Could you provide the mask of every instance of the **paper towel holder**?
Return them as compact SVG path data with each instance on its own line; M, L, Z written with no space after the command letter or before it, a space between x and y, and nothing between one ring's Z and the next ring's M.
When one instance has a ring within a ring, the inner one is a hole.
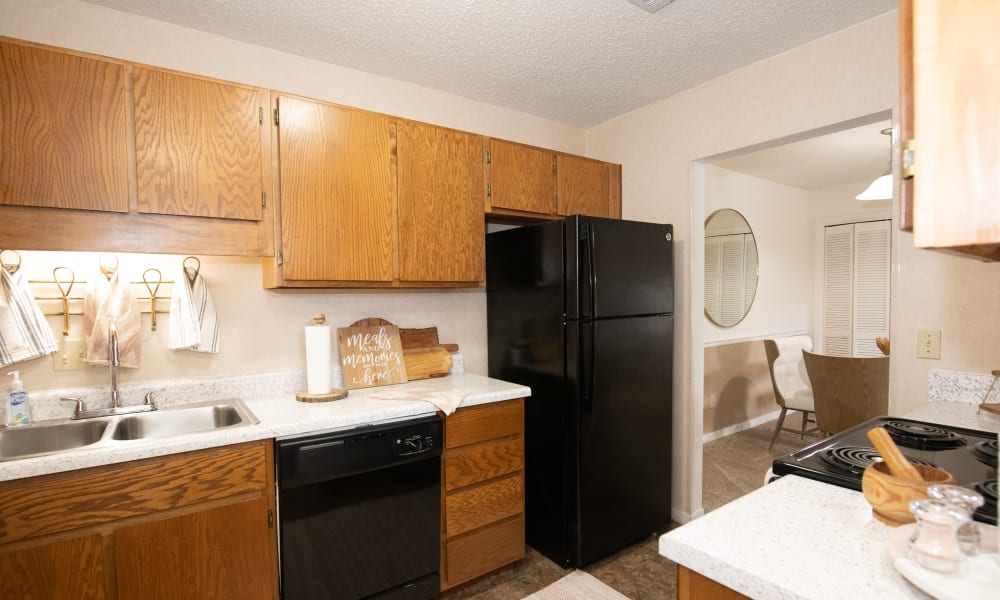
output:
M304 391L296 393L296 400L301 402L312 403L326 402L345 398L348 394L348 390L337 388L332 388L329 392L317 394L311 394ZM325 314L319 313L313 316L313 323L318 326L325 324L326 320Z

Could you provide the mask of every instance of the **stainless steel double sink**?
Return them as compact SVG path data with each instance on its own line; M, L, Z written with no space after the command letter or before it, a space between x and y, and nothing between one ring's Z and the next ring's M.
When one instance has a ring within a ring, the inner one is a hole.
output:
M30 425L0 429L0 461L5 461L59 453L86 448L111 447L126 442L248 426L260 423L240 399L225 400L178 405L136 414L92 418L83 420L56 420L39 422Z

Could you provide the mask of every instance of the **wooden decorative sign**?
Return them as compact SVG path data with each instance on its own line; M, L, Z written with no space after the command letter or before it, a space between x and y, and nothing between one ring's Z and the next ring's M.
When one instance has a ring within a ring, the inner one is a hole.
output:
M408 382L399 330L397 326L390 324L363 324L359 322L349 327L337 329L337 335L345 389L355 389Z

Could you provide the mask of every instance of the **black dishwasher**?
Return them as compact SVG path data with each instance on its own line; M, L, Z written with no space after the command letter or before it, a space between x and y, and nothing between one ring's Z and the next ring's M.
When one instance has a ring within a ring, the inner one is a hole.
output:
M439 593L440 535L440 460L442 444L442 419L434 415L348 430L281 438L276 441L281 585L284 600L297 600L377 598L381 600L428 600Z

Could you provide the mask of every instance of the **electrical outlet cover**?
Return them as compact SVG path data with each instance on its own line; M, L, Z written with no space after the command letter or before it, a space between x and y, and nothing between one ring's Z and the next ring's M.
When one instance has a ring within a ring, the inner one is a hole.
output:
M84 363L83 359L86 348L84 340L60 340L57 351L53 356L54 363L53 367L55 371L59 371L78 370L84 368Z

